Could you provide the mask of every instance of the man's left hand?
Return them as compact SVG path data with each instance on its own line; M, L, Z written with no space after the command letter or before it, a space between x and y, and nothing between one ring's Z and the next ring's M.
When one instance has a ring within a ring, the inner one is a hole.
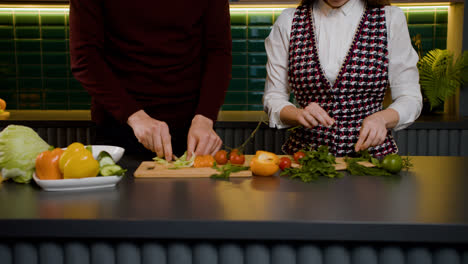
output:
M201 115L196 115L193 119L188 135L187 144L187 154L189 159L193 152L197 155L206 155L208 154L213 155L220 149L222 145L222 141L213 129L213 121L210 119Z

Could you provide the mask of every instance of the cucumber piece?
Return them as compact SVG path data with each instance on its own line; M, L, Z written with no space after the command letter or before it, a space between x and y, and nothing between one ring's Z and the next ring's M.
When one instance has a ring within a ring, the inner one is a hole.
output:
M109 153L105 151L101 151L98 156L97 159L97 160L99 163L100 167L103 167L107 165L114 165L116 164Z
M112 165L107 165L103 166L100 168L100 172L99 174L103 176L122 176L128 170L123 169L121 166L114 164Z
M85 149L92 153L92 145L87 145L86 144Z

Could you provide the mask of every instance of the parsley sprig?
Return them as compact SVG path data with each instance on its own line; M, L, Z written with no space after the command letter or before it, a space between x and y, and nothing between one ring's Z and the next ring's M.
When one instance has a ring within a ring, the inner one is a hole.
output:
M309 151L304 151L306 155L305 157L299 160L301 166L296 168L286 168L280 175L288 175L292 179L300 179L304 182L308 182L316 180L320 177L339 178L343 176L343 174L335 170L334 164L336 164L335 158L329 151L327 146L320 146L317 150Z
M395 175L387 171L381 167L381 162L377 159L371 156L369 152L366 149L365 151L361 151L357 153L358 156L353 158L347 157L345 159L347 166L347 170L351 175L368 176L392 176ZM375 165L375 167L367 167L357 163L361 161L368 161Z
M231 173L233 173L249 169L249 167L244 166L234 165L229 162L226 164L220 167L217 166L216 161L212 167L221 173L211 175L210 177L213 179L216 179L229 180Z

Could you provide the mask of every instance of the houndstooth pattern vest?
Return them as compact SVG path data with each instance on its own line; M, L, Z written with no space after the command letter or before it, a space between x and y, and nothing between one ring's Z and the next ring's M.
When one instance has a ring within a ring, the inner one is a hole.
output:
M333 86L327 80L320 64L315 36L311 9L306 6L299 6L296 10L292 24L289 49L289 59L288 80L297 102L302 109L314 102L320 105L335 120L335 124L329 128L319 125L311 129L301 127L292 131L290 136L283 146L283 152L291 154L301 149L315 149L321 145L329 145L330 152L338 157L347 155L354 152L354 145L358 141L360 128L364 118L372 114L382 110L383 101L388 82L388 56L385 12L384 8L366 8L356 31L353 41L344 61L341 69ZM397 147L389 131L383 144L368 149L372 156L382 156L397 152Z

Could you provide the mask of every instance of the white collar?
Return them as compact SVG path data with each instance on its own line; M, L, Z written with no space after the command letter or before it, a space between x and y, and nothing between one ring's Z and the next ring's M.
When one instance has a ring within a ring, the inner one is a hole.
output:
M350 0L345 4L342 6L338 8L333 8L326 3L325 0L320 0L318 1L317 1L315 6L326 16L333 14L336 12L340 12L344 15L346 16L353 12L362 10L364 6L364 4L362 0Z

